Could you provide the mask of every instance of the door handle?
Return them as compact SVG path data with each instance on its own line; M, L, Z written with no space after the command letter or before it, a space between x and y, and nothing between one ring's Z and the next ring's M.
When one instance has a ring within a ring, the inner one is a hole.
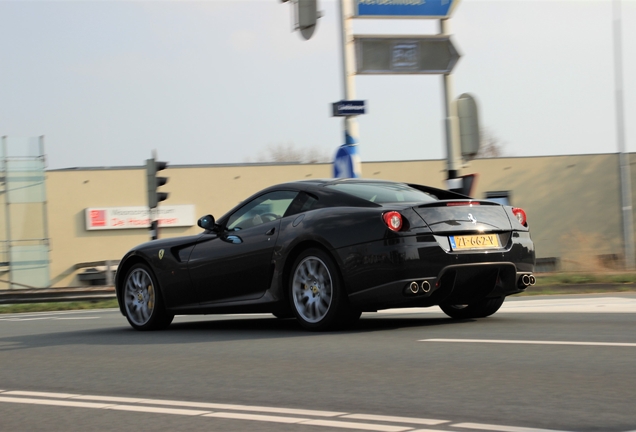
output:
M274 227L272 228L265 233L265 235L273 235L275 231L275 228Z

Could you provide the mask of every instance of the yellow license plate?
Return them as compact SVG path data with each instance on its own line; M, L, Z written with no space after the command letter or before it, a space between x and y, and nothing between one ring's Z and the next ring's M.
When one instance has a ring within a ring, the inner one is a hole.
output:
M477 235L455 236L451 236L449 237L452 249L455 250L480 249L487 249L498 248L500 247L498 235L494 234L490 234L488 235Z

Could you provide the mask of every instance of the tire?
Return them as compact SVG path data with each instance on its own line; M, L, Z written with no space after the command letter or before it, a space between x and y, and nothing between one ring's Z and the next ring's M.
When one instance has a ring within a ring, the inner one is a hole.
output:
M143 331L164 329L169 326L175 316L166 311L162 296L154 274L146 264L138 263L130 268L126 275L122 293L124 306L125 315L130 325L137 330Z
M299 322L305 329L316 331L324 331L342 328L354 324L361 314L350 306L338 268L333 259L325 252L319 249L312 248L304 251L298 256L294 263L289 282L289 297L291 309Z
M491 299L485 299L466 305L460 305L444 304L440 305L441 310L450 317L456 319L462 319L481 318L489 316L497 312L503 303L505 298L503 296Z

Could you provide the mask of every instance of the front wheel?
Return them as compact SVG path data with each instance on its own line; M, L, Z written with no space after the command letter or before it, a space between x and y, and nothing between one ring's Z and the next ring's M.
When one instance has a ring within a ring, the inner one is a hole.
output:
M122 295L123 295L125 315L130 325L137 330L155 330L165 328L172 322L174 315L170 314L166 311L158 285L152 272L148 266L141 263L134 265L129 269L125 279Z
M351 308L337 267L332 258L325 251L311 248L301 253L295 261L291 275L289 289L289 295L292 311L302 326L308 330L323 331L351 325L359 318L360 314Z
M440 307L445 314L452 318L457 319L484 318L491 315L498 311L504 301L505 297L496 297L498 298L484 299L466 305L446 304L441 304Z

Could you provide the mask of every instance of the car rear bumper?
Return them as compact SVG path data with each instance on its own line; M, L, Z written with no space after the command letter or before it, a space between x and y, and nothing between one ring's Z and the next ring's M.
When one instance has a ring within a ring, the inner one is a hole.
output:
M392 307L419 307L436 305L445 302L464 304L479 298L505 296L525 291L520 280L522 276L531 274L534 270L535 257L533 245L528 232L512 232L504 248L494 250L453 252L447 246L443 237L428 235L396 237L337 250L342 264L344 280L352 303L363 310L374 310ZM417 288L411 286L415 281Z

